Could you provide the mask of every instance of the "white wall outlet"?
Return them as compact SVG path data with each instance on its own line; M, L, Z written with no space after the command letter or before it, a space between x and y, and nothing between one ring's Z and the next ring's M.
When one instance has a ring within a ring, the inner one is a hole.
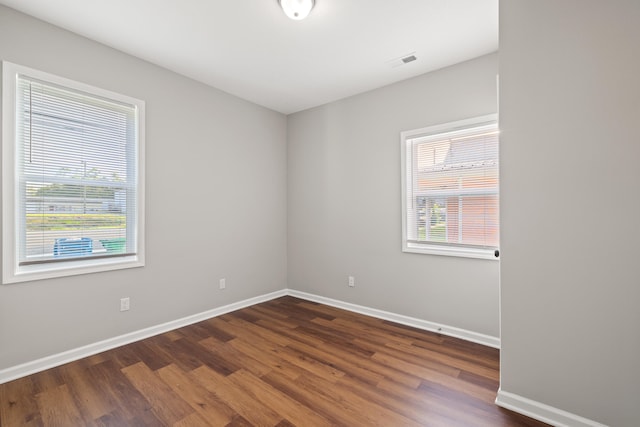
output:
M219 289L222 290L226 288L226 278L221 278L219 281Z
M355 287L355 277L353 276L348 276L348 286L351 287Z
M130 308L130 297L120 298L120 311L128 311Z

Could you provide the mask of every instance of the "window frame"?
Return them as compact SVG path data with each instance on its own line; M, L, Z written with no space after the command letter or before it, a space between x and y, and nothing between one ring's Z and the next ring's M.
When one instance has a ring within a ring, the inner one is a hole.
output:
M407 163L411 159L407 153L413 146L412 140L423 137L428 137L483 126L493 125L498 126L498 114L489 114L481 116L401 132L400 136L401 156L401 187L402 209L402 251L408 253L414 253L495 260L499 260L499 248L482 248L475 246L460 244L439 244L432 242L418 243L410 241L408 237L408 191L413 182L413 169Z
M145 199L145 101L31 68L2 60L2 216L2 283L7 284L130 268L145 266L145 229L144 225L145 211L144 203ZM25 76L75 91L83 92L88 95L134 106L136 118L135 140L136 188L136 201L134 219L136 249L135 254L122 256L106 257L93 257L20 265L19 254L19 245L24 244L19 235L21 230L19 176L18 154L17 87L19 74Z

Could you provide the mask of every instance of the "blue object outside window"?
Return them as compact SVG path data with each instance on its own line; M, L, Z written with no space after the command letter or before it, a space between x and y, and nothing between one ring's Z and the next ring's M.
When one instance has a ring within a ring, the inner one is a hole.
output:
M82 238L60 238L55 240L53 251L54 257L66 257L81 256L91 254L93 250L93 242L91 238L84 237Z

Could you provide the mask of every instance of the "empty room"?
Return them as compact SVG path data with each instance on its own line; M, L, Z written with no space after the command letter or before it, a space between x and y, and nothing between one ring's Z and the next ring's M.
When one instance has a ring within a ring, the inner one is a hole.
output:
M640 3L636 0L173 0L0 0L2 239L0 302L0 426L503 426L636 427L640 425L640 169L640 78Z

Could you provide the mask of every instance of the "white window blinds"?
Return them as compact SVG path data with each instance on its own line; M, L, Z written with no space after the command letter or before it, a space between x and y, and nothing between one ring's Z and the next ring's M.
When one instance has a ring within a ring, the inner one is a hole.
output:
M138 174L137 167L137 110L136 106L54 84L18 74L16 85L16 155L17 185L16 209L17 223L17 248L19 265L75 260L86 258L127 256L137 252L137 235L136 231Z
M499 244L499 136L496 121L492 118L486 117L403 133L404 181L404 235L405 250L430 248L453 252L462 250L469 254L473 253L496 257Z

